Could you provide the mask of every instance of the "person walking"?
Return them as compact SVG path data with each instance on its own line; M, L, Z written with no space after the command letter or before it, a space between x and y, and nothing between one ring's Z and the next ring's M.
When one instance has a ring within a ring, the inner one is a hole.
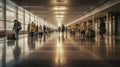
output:
M46 32L46 25L43 25L43 33L45 36Z
M36 26L34 22L33 21L30 25L30 35L33 39L33 35L35 31L36 33Z
M61 30L60 26L59 25L58 29L59 35Z
M102 18L101 20L99 30L100 30L99 33L100 34L103 39L104 37L105 32L106 34L106 26L104 21L103 20Z
M22 29L21 24L18 20L14 20L14 24L13 29L15 32L16 37L15 35L16 39L18 39L20 29L21 30Z
M64 35L65 27L62 23L62 28L61 32L62 30L62 35Z

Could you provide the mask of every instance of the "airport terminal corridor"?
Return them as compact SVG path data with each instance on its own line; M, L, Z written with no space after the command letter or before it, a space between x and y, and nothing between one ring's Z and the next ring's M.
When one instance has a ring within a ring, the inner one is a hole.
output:
M0 0L0 67L120 67L120 0Z
M106 35L105 39L101 39L97 38L99 40L91 39L81 38L78 33L74 36L75 35L66 34L62 35L62 33L61 33L53 32L55 33L48 34L44 36L37 38L36 37L32 38L26 35L23 35L19 37L19 40L1 40L0 43L1 44L0 49L1 49L0 51L1 53L0 58L2 61L0 62L1 66L6 67L82 67L90 66L101 67L119 67L119 62L116 61L120 59L120 50L119 52L120 47L119 44L120 44L119 40L120 38L118 37L107 37Z

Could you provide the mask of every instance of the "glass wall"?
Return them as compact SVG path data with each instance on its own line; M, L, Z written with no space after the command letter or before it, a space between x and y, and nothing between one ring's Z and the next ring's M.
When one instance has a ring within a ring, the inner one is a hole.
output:
M34 18L35 22L36 26L38 24L37 21L38 23L37 16L35 16L35 20Z
M9 5L5 8L7 8L6 13L6 20L10 22L12 22L15 18L16 20L16 12L15 7Z
M13 28L14 22L13 22L16 18L16 10L15 6L11 5L12 4L7 4L6 7L6 30L12 30Z
M31 22L35 22L34 19L34 15L32 13L31 15Z
M18 19L18 21L20 21L22 25L22 31L25 30L27 30L27 27L29 23L33 22L37 25L40 26L38 25L43 25L44 19L40 18L37 16L24 9L16 4L10 0L6 0L6 6L5 4L6 7L6 23L3 22L5 22L5 18L2 16L5 16L4 14L4 10L3 12L4 8L3 5L2 0L0 0L0 31L3 30L1 31L5 31L5 28L7 32L8 30L8 32L12 30L13 28L14 22L12 22L16 19ZM4 27L5 26L7 27Z
M8 30L12 30L13 28L14 23L12 22L6 22L6 29Z
M18 7L18 21L20 21L23 25L24 23L24 10L20 7Z
M25 11L25 24L29 24L30 22L30 16L28 11Z

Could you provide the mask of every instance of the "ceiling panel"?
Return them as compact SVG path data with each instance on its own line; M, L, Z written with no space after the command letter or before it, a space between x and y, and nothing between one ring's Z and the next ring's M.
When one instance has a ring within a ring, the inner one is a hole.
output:
M100 5L105 2L109 0L66 0L61 4L60 4L55 0L11 0L13 1L24 8L38 16L42 18L47 18L47 22L51 23L52 24L57 26L58 24L57 20L56 22L55 12L57 12L57 10L54 10L55 7L59 5L65 6L66 8L66 9L62 11L65 12L64 15L65 16L63 22L60 23L63 24L67 24L75 20L85 14L91 10L95 8L99 5Z

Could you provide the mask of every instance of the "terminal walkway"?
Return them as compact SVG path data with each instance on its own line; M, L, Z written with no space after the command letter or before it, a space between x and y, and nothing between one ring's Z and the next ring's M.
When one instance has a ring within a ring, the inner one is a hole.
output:
M120 50L120 37L116 37L106 36L105 39L102 39L98 37L94 39L80 38L79 34L74 36L69 34L67 35L63 35L55 32L42 37L36 38L34 36L33 40L31 37L25 35L21 36L20 37L18 41L10 40L12 41L5 40L1 40L0 43L0 59L2 60L0 63L2 67L119 67L120 53L119 48Z

